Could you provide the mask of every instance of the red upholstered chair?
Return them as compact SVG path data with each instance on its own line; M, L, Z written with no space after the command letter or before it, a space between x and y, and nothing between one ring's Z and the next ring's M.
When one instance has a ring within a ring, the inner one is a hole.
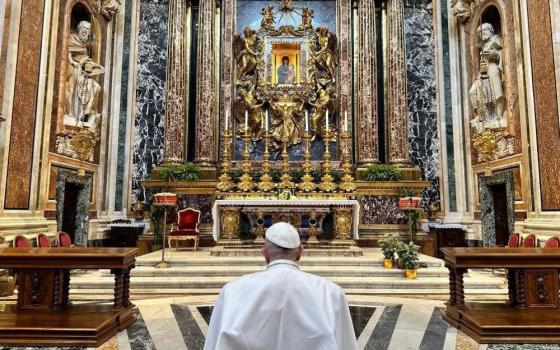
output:
M518 248L520 244L520 236L518 233L514 233L516 234L510 235L508 242L508 247L511 248Z
M546 242L544 247L547 248L559 248L560 246L560 238L558 237L550 237Z
M533 234L529 234L531 235L526 236L523 241L523 247L526 248L533 248L537 246L537 239L535 235Z
M39 233L37 237L37 246L40 248L49 248L51 247L51 243L50 240L47 235L43 233Z
M200 220L201 213L199 210L189 208L178 211L177 216L177 228L171 231L168 236L168 244L171 249L172 241L193 240L194 242L194 250L196 251L198 247L200 233L198 227ZM177 242L177 249L179 247Z
M18 235L14 238L13 245L14 247L23 248L27 248L32 247L32 245L29 239L28 240L25 236L19 235Z
M72 243L70 235L64 232L59 232L58 237L58 247L71 247L72 245Z

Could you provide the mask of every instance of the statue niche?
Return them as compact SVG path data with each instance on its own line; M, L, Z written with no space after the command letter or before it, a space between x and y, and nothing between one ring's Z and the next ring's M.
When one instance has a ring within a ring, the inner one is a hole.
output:
M495 30L495 26L499 27L500 20L499 13L495 7L491 6L486 10L494 14L497 18L494 25L488 22L482 22L475 31L480 44L478 48L479 68L473 83L469 91L469 97L473 113L473 117L470 121L473 132L473 146L477 153L479 162L487 162L508 156L514 153L514 137L508 132L508 121L510 117L507 111L507 100L504 92L505 82L505 70L504 45L501 35Z
M101 31L108 20L112 19L119 10L120 0L80 0L69 7L66 14L65 21L67 27L66 36L62 41L61 82L63 88L59 97L59 122L56 135L56 153L84 161L94 162L94 151L100 139L101 114L99 108L101 103L100 99L103 95L101 79L105 73L105 68L98 62L102 56L101 49Z

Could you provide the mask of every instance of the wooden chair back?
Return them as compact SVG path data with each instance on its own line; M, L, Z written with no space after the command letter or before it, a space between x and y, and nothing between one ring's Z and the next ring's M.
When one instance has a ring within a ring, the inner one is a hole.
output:
M58 246L61 247L71 247L72 245L72 243L70 235L64 232L59 232L58 237Z
M550 237L546 242L544 247L547 248L559 248L560 246L560 238L558 237Z
M32 247L31 241L24 236L22 235L18 235L14 238L13 245L14 247L23 248L27 248Z
M523 247L526 248L533 248L537 246L537 239L535 235L533 234L529 234L531 235L526 236L523 241Z
M47 235L43 233L39 233L37 237L37 246L40 248L49 248L51 247L51 243L50 240Z
M520 236L517 232L509 237L508 243L508 247L511 248L518 248L520 243Z

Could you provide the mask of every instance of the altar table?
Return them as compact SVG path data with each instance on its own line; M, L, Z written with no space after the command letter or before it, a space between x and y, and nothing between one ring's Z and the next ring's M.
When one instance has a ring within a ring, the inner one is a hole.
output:
M556 248L441 248L446 265L449 270L450 286L450 298L443 318L452 325L470 336L480 343L560 343L560 306L559 291L560 249ZM507 268L509 299L509 303L467 303L465 299L463 276L469 268Z
M213 223L213 236L215 241L218 241L221 237L222 226L232 223L236 220L233 216L222 216L223 211L234 211L238 212L245 207L257 207L268 208L266 207L303 209L307 208L311 211L315 208L328 208L344 210L348 210L350 214L351 227L349 231L354 239L359 239L358 231L360 210L359 202L355 200L337 199L305 199L293 200L261 199L227 199L223 200L216 200L212 209Z
M99 346L120 331L125 329L134 322L133 305L129 300L130 271L134 266L137 249L133 248L4 248L0 249L0 269L11 269L17 273L18 298L16 305L0 305L0 344L35 346L39 345L58 346ZM70 279L70 269L110 269L115 278L113 304L88 303L84 304L72 304L69 297Z

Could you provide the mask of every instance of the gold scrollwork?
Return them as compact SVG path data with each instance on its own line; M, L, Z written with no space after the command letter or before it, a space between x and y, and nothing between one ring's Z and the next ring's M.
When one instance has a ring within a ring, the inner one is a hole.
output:
M352 208L350 207L341 206L333 209L334 213L334 223L335 239L340 240L349 240L352 236L352 227L353 223L352 214Z
M239 233L240 213L239 208L226 208L221 209L222 213L221 214L221 227L222 233L226 239L234 239L239 238Z

